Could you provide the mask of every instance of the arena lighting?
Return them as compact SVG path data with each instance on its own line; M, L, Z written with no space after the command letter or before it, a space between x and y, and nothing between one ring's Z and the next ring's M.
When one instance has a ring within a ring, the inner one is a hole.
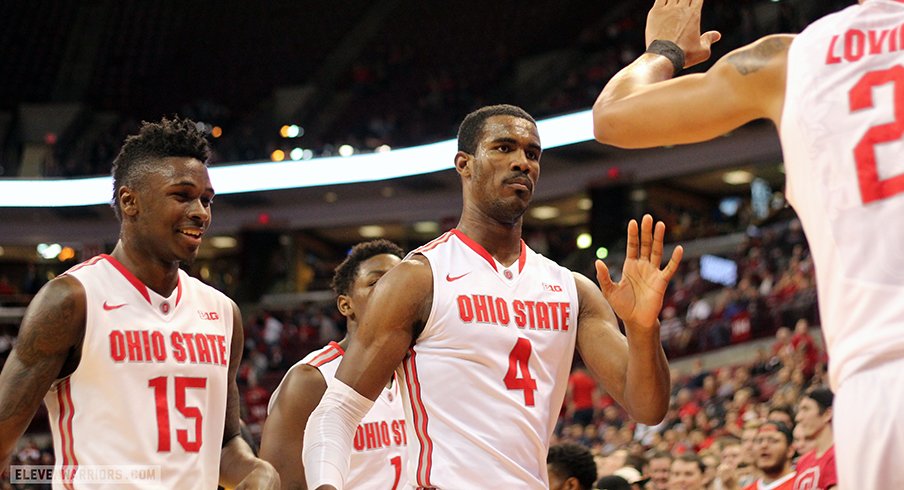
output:
M209 174L218 195L376 181L436 172L453 168L453 160L457 147L455 139L441 142L389 151L384 153L356 154L349 157L314 158L301 165L296 162L262 162L212 167ZM0 179L0 207L51 207L84 206L109 203L112 197L112 184L110 176L78 179ZM547 119L537 122L544 148L548 149L592 140L592 116L590 110Z

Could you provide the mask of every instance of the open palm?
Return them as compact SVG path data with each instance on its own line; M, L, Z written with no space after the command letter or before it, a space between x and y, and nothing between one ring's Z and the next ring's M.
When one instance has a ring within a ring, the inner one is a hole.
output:
M614 283L605 264L601 261L596 261L597 277L603 294L617 315L627 324L649 328L656 327L664 296L668 283L677 270L678 265L683 255L683 247L677 246L665 268L660 269L665 231L665 223L657 222L654 230L653 219L650 215L645 215L638 231L638 223L633 219L628 224L627 252L622 271L622 278L618 283Z

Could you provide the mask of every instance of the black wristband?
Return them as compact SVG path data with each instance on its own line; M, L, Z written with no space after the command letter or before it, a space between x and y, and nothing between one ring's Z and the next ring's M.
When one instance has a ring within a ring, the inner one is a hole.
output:
M645 52L660 55L666 58L672 63L674 68L673 75L674 76L684 68L685 60L685 53L678 45L673 42L665 40L653 40Z

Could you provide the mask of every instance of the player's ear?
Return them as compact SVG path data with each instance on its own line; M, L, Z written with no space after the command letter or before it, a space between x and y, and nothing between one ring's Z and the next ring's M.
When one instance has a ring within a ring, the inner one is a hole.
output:
M134 189L127 186L121 186L117 192L117 198L119 201L119 206L123 217L127 216L134 217L138 212L138 196Z
M336 300L337 306L338 311L344 316L351 319L354 315L350 297L346 295L339 295Z
M473 156L466 152L460 150L456 153L455 158L455 168L458 173L462 176L466 177L471 175L471 163L473 159Z

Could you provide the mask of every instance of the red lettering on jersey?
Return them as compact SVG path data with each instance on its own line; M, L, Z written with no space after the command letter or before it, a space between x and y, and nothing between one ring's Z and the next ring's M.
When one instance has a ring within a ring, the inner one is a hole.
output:
M537 302L535 306L536 311L537 323L537 329L544 330L550 330L549 317L549 310L546 303L542 302Z
M380 437L381 447L387 447L391 445L389 426L386 421L380 421Z
M397 446L402 444L404 427L400 427L400 420L393 420L391 426L393 438L392 439L393 443Z
M497 298L495 301L495 310L498 317L498 323L507 327L510 321L509 315L508 306L503 298Z
M161 362L166 361L166 353L164 336L160 331L155 331L150 334L151 345L153 350L153 356L156 361Z
M365 436L367 449L372 449L377 447L377 438L376 429L373 422L364 425Z
M526 308L527 306L528 320L528 329L536 329L535 306L535 301L524 301Z
M514 319L516 326L522 329L526 326L526 316L524 310L525 306L523 302L519 300L514 300L512 305L514 314Z
M196 346L196 350L198 357L198 363L204 363L209 364L212 362L210 352L210 348L208 344L208 338L203 334L197 334L193 336Z
M178 331L171 334L171 342L173 349L173 355L175 360L180 363L184 363L187 357L184 346L184 340Z
M568 331L568 322L570 315L570 303L562 302L560 310L561 320L561 331Z
M358 425L355 435L354 442L354 449L357 451L363 451L365 447L364 432L362 426Z
M144 353L144 359L149 361L151 358L150 333L146 330L142 330L141 333L142 344Z
M840 63L842 61L840 57L835 54L835 47L839 37L840 36L836 35L832 37L830 42L826 59L826 64L829 65Z
M189 359L191 363L198 363L197 359L194 342L194 334L187 333L182 334L185 341L185 345L188 350L189 355Z
M220 354L220 364L226 366L228 365L228 360L229 358L227 354L226 347L226 341L225 336L217 335L217 347Z
M549 314L550 328L555 331L561 330L560 324L559 307L564 303L556 302L548 303L549 310Z
M142 354L141 336L139 331L130 330L125 332L127 352L128 352L128 359L130 362L143 361Z
M474 311L476 316L476 321L479 323L489 323L488 306L488 297L483 295L474 295L473 298L474 307Z
M111 331L109 336L110 344L110 355L114 362L121 362L126 358L125 347L125 341L124 334L118 330Z
M856 29L850 29L845 34L844 58L847 62L855 62L862 58L865 50L865 36L863 32Z
M891 30L883 30L878 33L874 30L868 30L869 46L869 54L871 55L880 54L882 51L882 45L889 36Z
M473 306L472 308L470 297L464 295L460 295L457 299L458 306L460 319L465 323L469 323L473 321L474 317Z

